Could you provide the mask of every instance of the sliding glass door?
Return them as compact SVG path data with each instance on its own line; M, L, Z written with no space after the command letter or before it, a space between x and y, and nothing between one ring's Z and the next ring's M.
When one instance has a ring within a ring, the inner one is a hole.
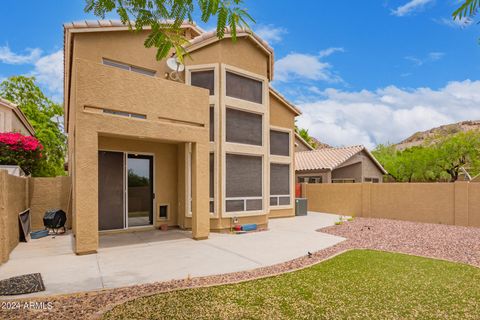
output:
M123 152L99 151L99 180L98 205L99 221L99 230L111 230L153 225L153 208L154 194L153 171L153 156L134 154L130 154Z
M153 224L153 156L137 155L129 154L127 160L128 202L128 209L127 213L128 227L145 226Z

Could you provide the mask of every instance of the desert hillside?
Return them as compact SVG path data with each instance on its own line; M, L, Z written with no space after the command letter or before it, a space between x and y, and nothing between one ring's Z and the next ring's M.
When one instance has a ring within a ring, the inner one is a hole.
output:
M445 125L441 126L425 131L416 133L404 140L395 145L398 150L403 150L410 147L417 146L422 144L426 141L434 138L437 136L442 136L454 134L460 132L464 132L474 130L480 130L480 120L473 120L469 121L464 121L452 124Z

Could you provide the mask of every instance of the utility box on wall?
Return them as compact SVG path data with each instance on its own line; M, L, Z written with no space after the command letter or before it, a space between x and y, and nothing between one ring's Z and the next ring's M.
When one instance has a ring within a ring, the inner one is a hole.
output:
M295 215L298 216L306 216L307 214L308 207L307 204L307 199L305 198L296 198L295 203Z

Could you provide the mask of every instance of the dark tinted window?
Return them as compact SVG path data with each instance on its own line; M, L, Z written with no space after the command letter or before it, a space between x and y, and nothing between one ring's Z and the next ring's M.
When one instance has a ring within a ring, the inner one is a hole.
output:
M262 197L262 157L241 155L227 154L226 157L226 197Z
M290 170L288 164L270 164L270 195L286 195L290 194Z
M214 128L215 130L214 124L215 126L214 117L214 106L210 106L210 124L209 122L210 130L210 141L214 142Z
M289 156L290 144L289 132L276 131L272 130L270 132L270 154L275 155L285 156Z
M208 89L210 93L210 95L214 95L215 94L214 89L214 71L212 70L208 70L206 71L195 71L191 72L191 85L203 88Z
M241 99L261 104L263 99L262 98L263 93L262 90L262 82L257 80L242 76L235 73L230 72L226 72L226 95L230 97Z
M262 115L229 108L226 109L226 142L232 142L262 146Z

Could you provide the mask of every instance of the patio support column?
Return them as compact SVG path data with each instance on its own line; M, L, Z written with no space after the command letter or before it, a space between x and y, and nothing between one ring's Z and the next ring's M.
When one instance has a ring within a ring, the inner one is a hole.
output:
M78 150L75 155L75 173L73 178L73 182L75 188L74 197L74 213L76 216L74 220L75 226L75 243L74 248L76 254L84 254L95 253L98 247L98 139L97 132L87 127L82 130L78 127L76 135L76 144L75 149Z
M209 234L210 226L209 199L209 151L207 143L200 143L192 143L192 235L195 240L200 240L207 239Z

